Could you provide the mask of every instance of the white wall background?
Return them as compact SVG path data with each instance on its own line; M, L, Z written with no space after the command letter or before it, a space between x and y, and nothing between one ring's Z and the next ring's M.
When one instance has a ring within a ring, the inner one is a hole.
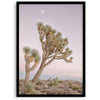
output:
M16 18L16 9L15 11L16 5L15 7L16 0L3 0L1 1L0 2L0 53L1 51L0 56L0 99L3 100L8 100L8 99L13 100L20 99L18 100L23 100L24 98L18 98L16 96L16 57ZM86 97L80 98L66 98L64 97L63 99L78 100L76 99L87 100L99 100L100 98L100 76L100 37L100 0L86 0ZM38 100L43 99L41 100L45 99L45 100L48 98L38 98L34 97ZM61 99L63 98L56 98L57 99ZM28 100L29 98L26 98L24 99L26 99ZM31 100L34 99L34 98L30 98L31 99ZM55 100L55 98L52 98L53 100ZM50 100L51 98L50 98L47 99Z

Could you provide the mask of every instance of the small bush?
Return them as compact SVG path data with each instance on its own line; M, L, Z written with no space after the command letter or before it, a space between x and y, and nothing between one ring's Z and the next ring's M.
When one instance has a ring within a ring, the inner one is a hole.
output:
M20 82L19 81L19 86L23 86L24 85Z
M69 84L69 88L73 88L71 89L76 90L80 89L79 86L76 86L72 84Z
M58 80L57 76L55 79Z
M44 85L44 83L40 81L39 81L35 84L38 85Z
M62 83L64 82L59 80L58 83Z
M76 90L81 89L77 86L73 86L72 89L74 90Z
M25 92L32 93L33 89L33 85L34 87L33 83L29 82L27 86L26 87Z
M34 89L34 84L31 82L29 82L27 86L26 85L25 94L40 94L42 93Z
M70 82L69 84L69 88L72 88L72 84Z
M58 82L58 78L56 77L57 78L53 79L53 81Z
M51 77L47 80L50 81L51 81Z
M58 85L58 81L56 79L52 79L54 80L52 81L47 85L50 86L54 86Z
M51 82L47 85L49 86L50 86L50 87L54 85L55 84Z

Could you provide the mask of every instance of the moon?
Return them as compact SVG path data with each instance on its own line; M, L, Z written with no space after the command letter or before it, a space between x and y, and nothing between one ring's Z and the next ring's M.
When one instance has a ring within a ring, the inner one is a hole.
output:
M41 14L44 14L44 10L41 10Z

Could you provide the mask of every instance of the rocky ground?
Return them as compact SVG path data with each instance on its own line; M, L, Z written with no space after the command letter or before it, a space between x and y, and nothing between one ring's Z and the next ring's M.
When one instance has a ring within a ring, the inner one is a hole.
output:
M49 79L47 80L38 80L38 81L34 87L35 88L29 87L28 88L28 89L32 88L32 90L27 90L26 94L45 94L43 95L52 94L67 94L65 95L70 94L76 94L76 95L80 94L78 95L82 94L83 88L82 83L75 81L68 80L64 80L52 79L54 80ZM24 92L24 80L20 80L19 83L19 94L23 94ZM30 82L33 84L31 81Z

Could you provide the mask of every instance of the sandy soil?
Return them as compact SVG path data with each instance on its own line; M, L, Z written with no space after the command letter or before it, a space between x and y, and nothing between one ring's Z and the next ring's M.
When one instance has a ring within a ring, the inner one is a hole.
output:
M68 80L61 80L55 79L51 80L50 79L46 80L38 80L38 81L34 87L32 88L32 92L29 93L29 91L26 92L26 94L42 94L46 95L51 94L67 94L65 95L70 94L74 94L78 95L79 93L79 95L83 93L83 88L82 83L76 81ZM20 80L19 83L19 94L24 94L24 80ZM30 82L33 84L31 81Z

